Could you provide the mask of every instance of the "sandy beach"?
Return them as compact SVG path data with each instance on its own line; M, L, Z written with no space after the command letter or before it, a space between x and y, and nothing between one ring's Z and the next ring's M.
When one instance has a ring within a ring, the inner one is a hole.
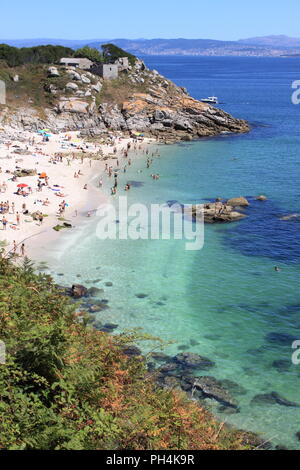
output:
M3 128L0 137L0 240L4 247L5 255L15 254L35 259L35 249L37 245L46 247L48 242L56 239L71 228L66 228L56 231L52 228L58 225L62 226L66 223L75 226L82 217L88 217L102 203L106 202L111 195L101 186L114 185L114 170L126 166L136 157L145 150L145 146L154 143L154 139L124 137L120 135L113 135L104 141L89 142L79 137L79 132L53 134L48 130L40 133L18 132ZM24 171L30 171L30 176L25 175Z

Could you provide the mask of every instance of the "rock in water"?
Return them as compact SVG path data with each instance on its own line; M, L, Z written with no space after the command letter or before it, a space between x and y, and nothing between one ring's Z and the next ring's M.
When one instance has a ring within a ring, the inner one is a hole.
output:
M88 295L88 290L85 286L78 284L73 284L71 290L71 294L74 298L78 298L85 297Z
M300 407L300 404L293 402L290 401L281 396L276 392L270 392L272 393L260 394L256 395L251 401L251 404L263 405L270 404L278 404L283 406L292 407Z
M126 355L130 357L131 356L139 356L141 355L141 351L138 347L131 345L127 346L125 346L122 350L122 352Z
M213 377L209 376L203 376L196 379L194 383L194 387L201 392L204 398L211 398L217 401L226 407L231 407L237 409L238 405L236 401L229 393L224 387L223 389L221 382Z
M88 295L91 297L97 297L99 294L104 292L104 290L102 288L92 287L88 289Z
M272 366L272 367L276 368L278 372L284 372L288 371L291 365L291 361L290 361L286 359L281 359L273 361Z
M275 332L271 332L266 335L265 338L268 342L275 343L282 345L287 345L291 346L294 341L298 339L298 338L294 336L287 333Z
M226 379L224 379L219 381L222 386L231 393L235 395L245 395L247 392L247 390L241 385L233 381Z
M280 220L284 221L295 220L299 220L300 218L300 214L298 213L295 213L291 214L281 217Z

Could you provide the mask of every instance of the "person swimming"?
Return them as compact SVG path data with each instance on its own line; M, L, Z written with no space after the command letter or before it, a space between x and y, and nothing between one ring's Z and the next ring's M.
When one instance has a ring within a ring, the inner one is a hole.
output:
M275 266L274 269L276 272L281 272L281 268L277 266Z

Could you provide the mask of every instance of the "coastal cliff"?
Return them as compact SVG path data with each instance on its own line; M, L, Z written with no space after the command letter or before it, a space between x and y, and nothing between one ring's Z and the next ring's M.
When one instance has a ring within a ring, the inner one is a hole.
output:
M97 136L109 131L142 132L146 135L156 137L159 141L172 142L183 140L190 140L205 136L211 136L227 133L241 133L249 131L249 126L246 121L235 118L222 110L194 99L183 89L153 70L149 70L142 61L137 60L134 66L122 71L117 79L105 80L88 71L61 66L28 65L11 69L0 69L0 78L4 78L7 85L7 106L0 106L0 126L9 125L12 129L35 131L40 128L49 128L54 132L81 130L82 135Z

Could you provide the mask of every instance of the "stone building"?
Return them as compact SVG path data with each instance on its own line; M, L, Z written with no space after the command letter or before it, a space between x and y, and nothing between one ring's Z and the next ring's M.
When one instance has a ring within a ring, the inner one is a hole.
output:
M64 58L60 59L60 65L70 66L84 70L91 70L89 69L93 66L93 62L86 58Z
M98 75L104 79L113 79L118 78L118 74L119 70L118 68L118 64L100 64L98 65L94 65L91 70L91 72L97 75Z
M129 61L128 57L123 57L116 60L115 64L119 65L118 66L119 71L126 70L129 68Z
M1 105L5 105L6 103L6 86L4 81L0 80L0 103Z

